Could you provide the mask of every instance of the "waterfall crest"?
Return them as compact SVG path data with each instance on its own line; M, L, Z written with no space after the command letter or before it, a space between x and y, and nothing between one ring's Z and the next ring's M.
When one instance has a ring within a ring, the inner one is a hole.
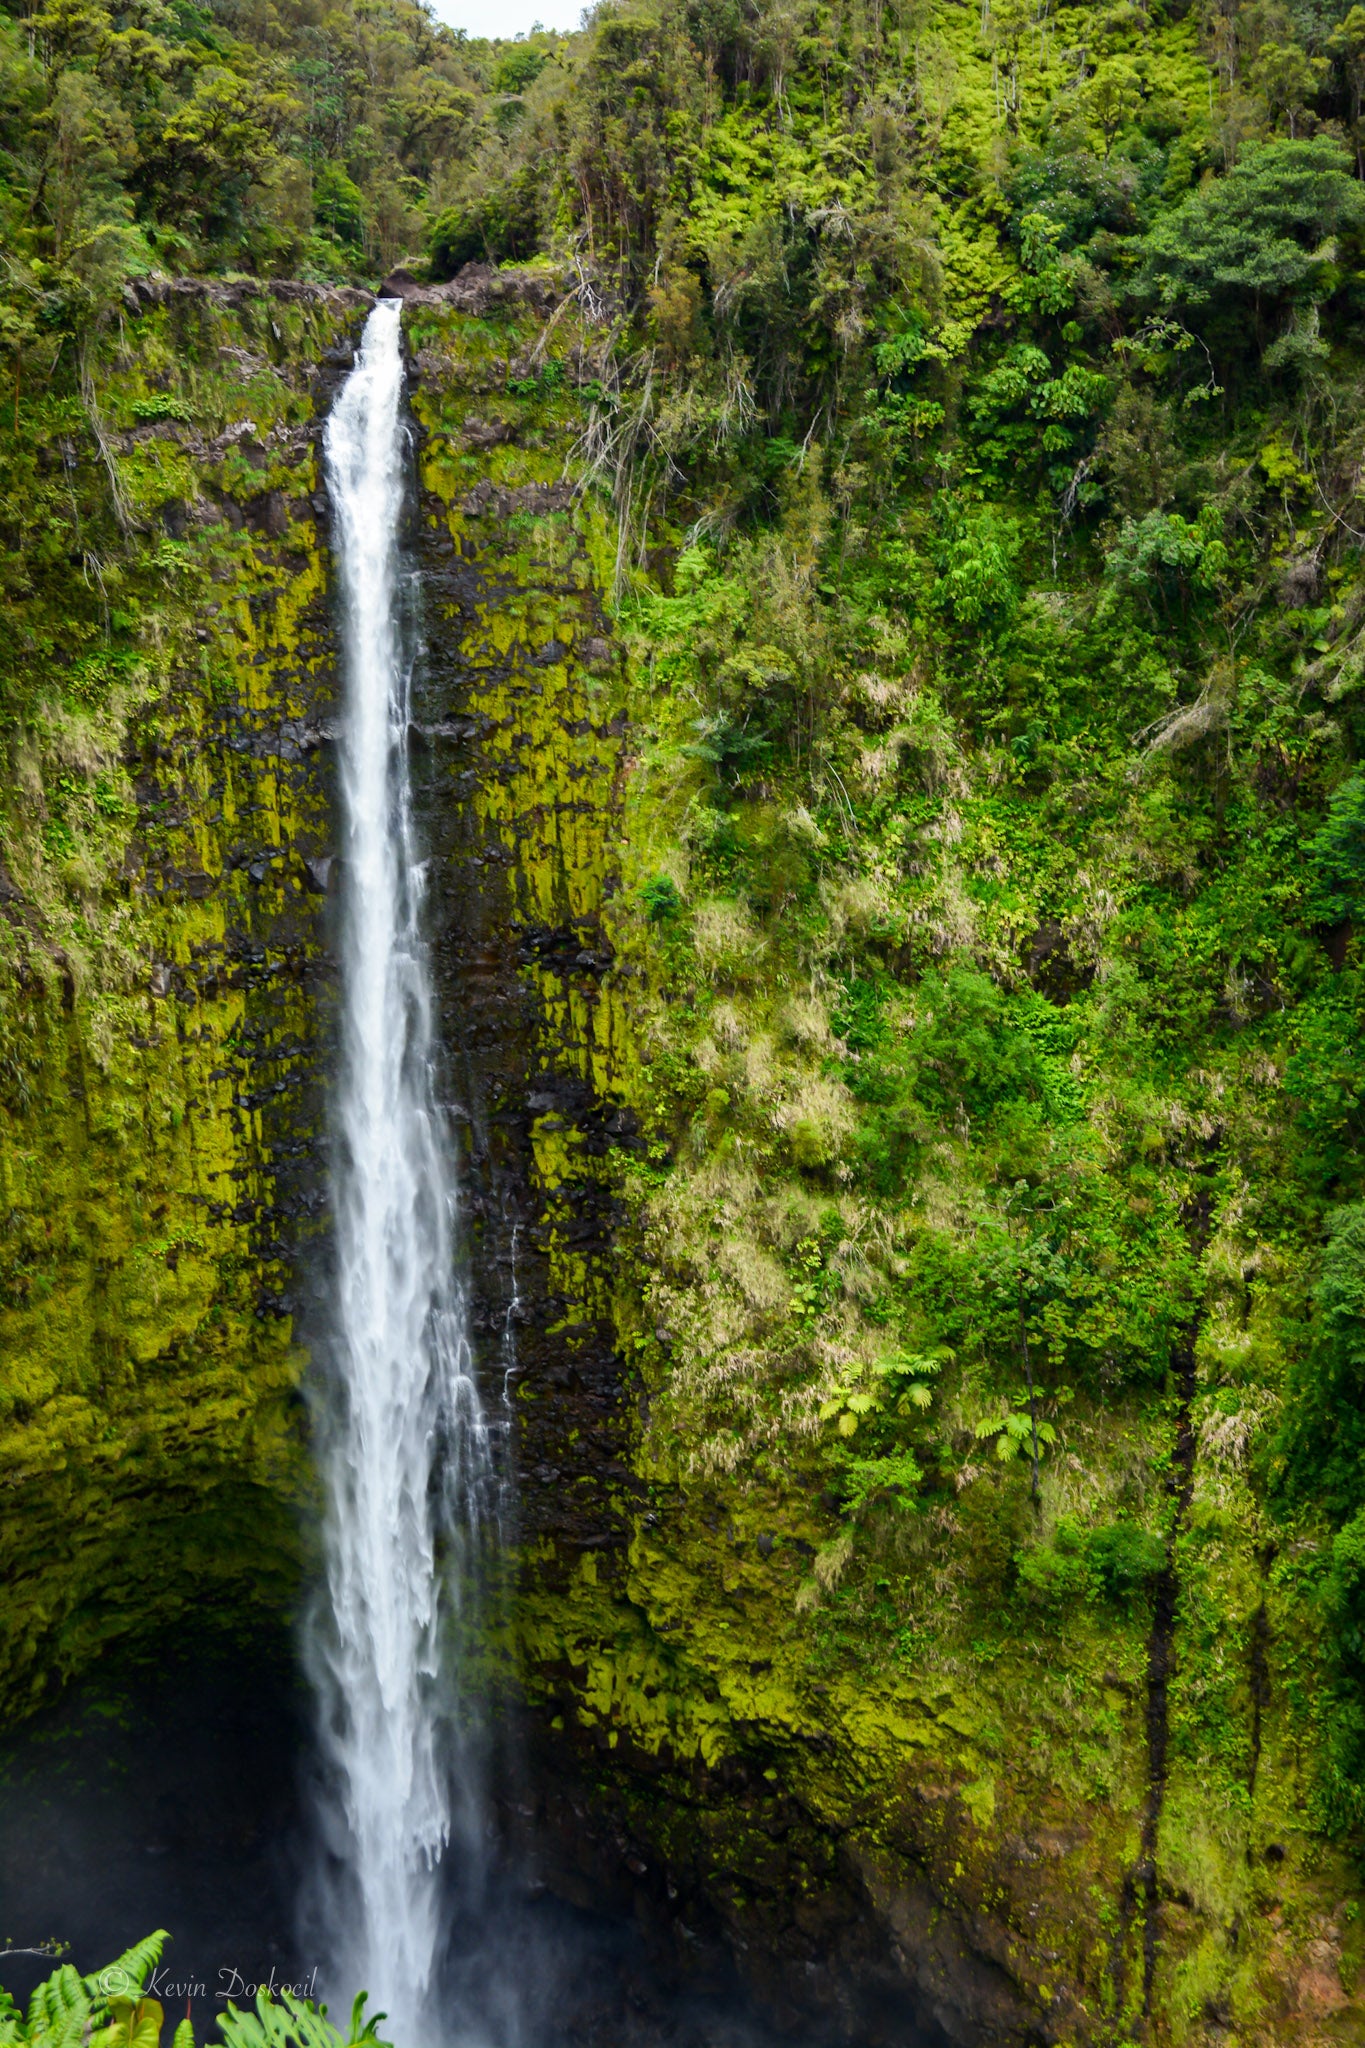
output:
M431 2001L442 1936L443 1858L455 1843L466 1875L481 1853L483 1826L476 1718L461 1693L455 1635L477 1592L480 1535L492 1497L489 1436L474 1381L463 1292L456 1276L456 1184L450 1140L434 1094L432 996L420 925L423 874L414 839L407 745L411 664L402 625L399 535L405 480L400 303L383 300L368 318L359 355L326 423L325 454L343 612L345 702L340 751L342 819L342 1038L333 1180L337 1270L330 1383L319 1432L325 1501L326 1600L310 1628L307 1657L319 1700L320 1739L331 1790L325 1816L333 1996L363 1987L389 2016L389 2038L413 2048L433 2040Z

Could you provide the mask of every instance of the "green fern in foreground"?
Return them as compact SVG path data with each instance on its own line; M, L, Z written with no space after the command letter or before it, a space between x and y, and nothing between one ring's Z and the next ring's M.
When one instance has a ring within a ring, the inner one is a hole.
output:
M61 1966L34 1991L25 2016L4 1989L0 1989L0 2048L159 2048L165 2012L156 1998L143 1995L143 1986L159 1961L168 1935L161 1929L94 1974L82 1977L69 1963ZM252 2013L229 2003L217 2021L226 2048L372 2048L389 2048L377 2032L384 2015L364 2016L366 1993L356 1997L345 2035L328 2019L326 2010L285 1990L277 1997L261 1988ZM171 2048L196 2048L192 2023L187 2017L175 2027Z

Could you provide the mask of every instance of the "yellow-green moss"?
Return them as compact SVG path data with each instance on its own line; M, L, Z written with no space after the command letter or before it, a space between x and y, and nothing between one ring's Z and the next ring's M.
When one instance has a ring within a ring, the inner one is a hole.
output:
M525 1547L512 1617L523 1686L553 1732L599 1765L642 1833L674 1856L700 1855L709 1823L684 1784L733 1762L761 1768L860 1870L891 1916L897 1887L925 1879L943 1910L991 1917L1015 1984L1052 2036L1120 2040L1142 2025L1143 1917L1134 1905L1147 1786L1147 1609L1098 1614L1066 1638L975 1644L961 1632L947 1588L929 1636L897 1643L840 1635L838 1532L818 1499L751 1472L698 1471L694 1445L642 1432L633 1398L620 1412L635 1483L611 1494L629 1536L625 1552L540 1540ZM480 828L502 842L517 925L605 927L616 957L606 975L578 976L537 957L527 968L544 1071L581 1077L598 1105L622 1104L651 1129L655 1092L641 1046L675 1000L634 897L643 879L677 865L676 820L630 746L622 713L650 721L649 678L611 657L574 658L606 593L614 547L598 500L562 492L583 415L569 378L521 399L509 388L508 365L527 358L538 329L528 315L486 322L423 309L411 321L422 364L423 483L485 599L460 641L495 771L472 796ZM1263 1716L1257 1822L1200 1800L1208 1774L1194 1727L1182 1748L1178 1674L1161 1867L1188 1888L1191 1905L1163 1901L1155 2022L1171 2040L1205 2038L1190 2018L1235 1988L1238 2012L1285 2010L1288 1936L1255 1910L1266 1827L1292 1844L1275 1882L1308 1927L1350 1883L1340 1857L1305 1840L1302 1771L1283 1685ZM536 1116L530 1139L552 1290L566 1299L562 1336L612 1320L634 1392L667 1400L670 1366L648 1314L647 1224L656 1196L647 1159L603 1152L586 1125L556 1111ZM1185 1574L1206 1570L1208 1615L1240 1632L1227 1661L1244 1674L1244 1636L1265 1584L1244 1519ZM1159 1462L1169 1453L1169 1418L1095 1420L1094 1454ZM632 1219L606 1250L567 1232L589 1184L607 1185ZM746 1866L747 1808L733 1806L715 1879ZM545 486L563 493L559 509L530 520L495 495ZM790 1001L757 958L747 972L756 1011ZM562 318L547 339L544 361L567 363L581 336ZM464 423L495 418L514 438L466 448ZM1003 256L946 248L963 275ZM536 668L525 657L555 638L565 655ZM632 1779L630 1758L652 1758L653 1768Z
M278 1302L287 1277L270 1212L276 1196L272 1130L255 1081L289 1075L316 1026L313 993L280 968L285 949L319 951L302 859L328 843L323 800L258 740L315 710L329 687L319 612L327 571L309 500L319 488L309 379L317 356L355 330L357 308L322 294L302 307L249 296L237 307L211 294L144 310L101 360L95 394L131 521L133 561L158 598L142 615L137 688L103 715L124 718L123 754L141 786L137 808L73 881L44 860L38 788L4 819L5 854L19 892L5 936L13 969L0 995L0 1029L7 1055L0 1091L0 1546L8 1589L0 1614L0 1701L13 1710L88 1662L111 1637L155 1631L182 1613L286 1608L298 1566L297 1501L309 1483L295 1412L301 1358ZM295 508L278 540L242 522L239 493L275 490ZM184 415L142 429L131 408L154 390ZM242 853L275 857L259 883L241 862ZM60 732L42 771L61 773Z

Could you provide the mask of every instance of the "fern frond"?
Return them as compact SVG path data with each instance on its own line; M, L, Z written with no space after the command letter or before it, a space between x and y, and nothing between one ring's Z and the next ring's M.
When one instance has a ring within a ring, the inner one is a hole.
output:
M27 2033L33 2048L77 2048L90 2016L91 2000L85 1984L71 1964L64 1964L35 1989L30 2003Z
M363 2014L369 1993L361 1991L353 2002L347 2048L357 2048L360 2043L375 2043L377 2048L392 2048L380 2035L378 2029L388 2016L380 2010L365 2020Z
M363 2013L368 1994L360 1993L352 2006L348 2035L344 2036L330 2020L325 2006L319 2007L283 1989L276 2000L263 1988L257 1995L255 2013L245 2012L230 2003L218 2022L226 2048L391 2048L377 2030L387 2015L377 2013L367 2019Z
M82 1981L87 1997L102 2004L114 1996L136 1998L140 1993L146 1979L160 1960L169 1935L163 1928L146 1937L102 1969Z

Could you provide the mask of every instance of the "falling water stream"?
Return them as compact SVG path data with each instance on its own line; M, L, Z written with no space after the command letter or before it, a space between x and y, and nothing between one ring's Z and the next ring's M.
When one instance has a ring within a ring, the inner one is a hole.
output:
M476 1595L482 1529L494 1500L489 1436L475 1384L456 1254L457 1198L452 1150L433 1087L432 991L419 923L424 875L414 840L407 748L411 649L404 631L399 533L406 477L400 303L383 300L368 318L359 355L327 422L325 449L343 613L345 705L341 736L342 865L342 1035L333 1190L337 1256L333 1369L320 1431L325 1489L326 1598L313 1622L308 1649L330 1792L325 1804L328 1924L334 1993L365 1987L389 2017L390 2038L416 2048L437 2038L432 2008L452 1861L467 1885L484 1837L477 1716L459 1681L458 1629Z

